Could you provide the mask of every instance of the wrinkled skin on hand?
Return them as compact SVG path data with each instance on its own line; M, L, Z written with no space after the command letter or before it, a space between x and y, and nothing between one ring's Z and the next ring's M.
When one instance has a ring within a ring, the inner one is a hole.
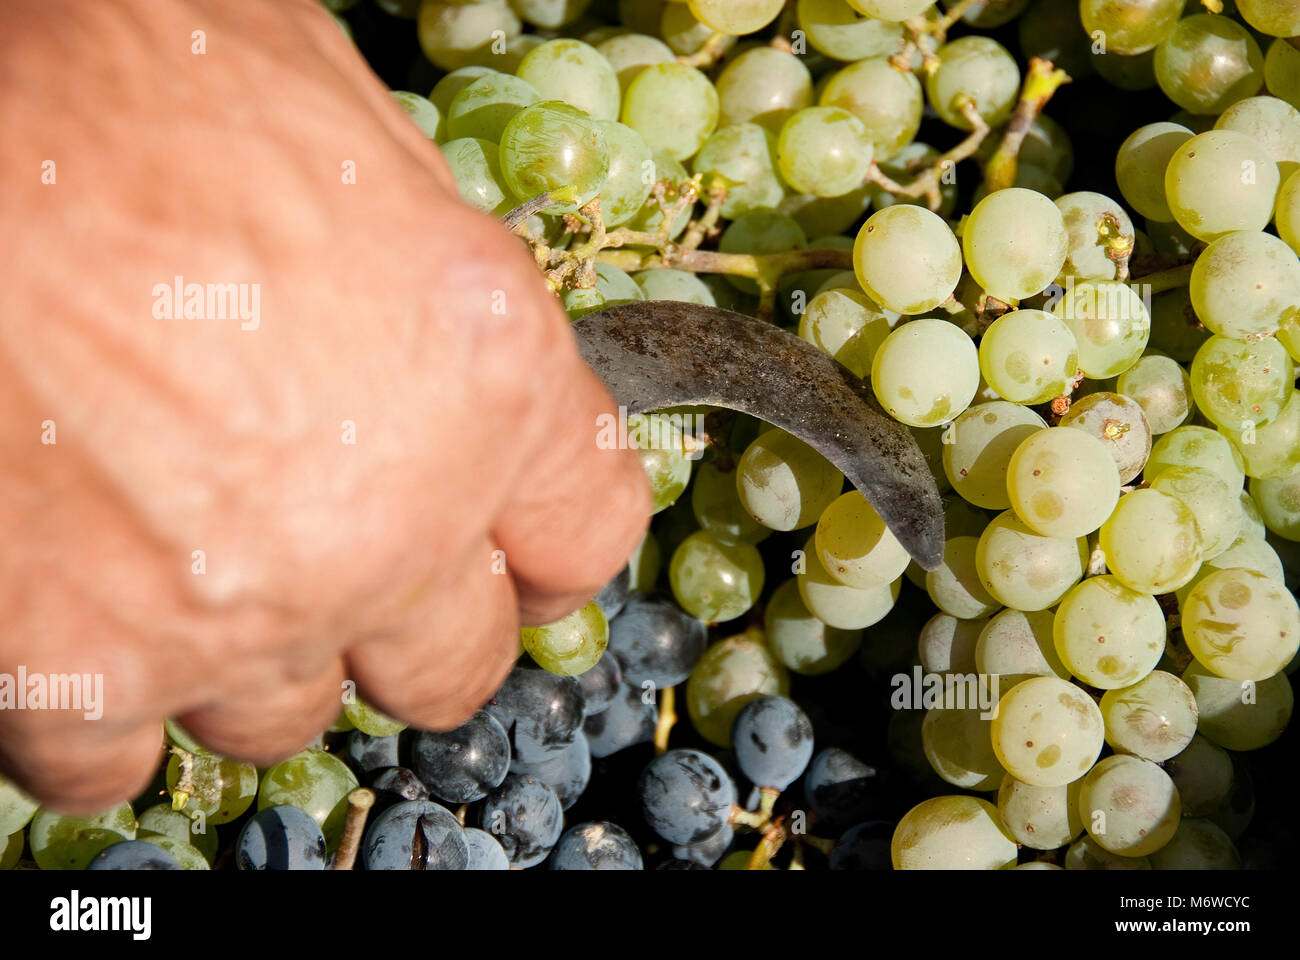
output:
M0 711L0 769L43 801L68 813L90 813L133 795L148 782L160 755L162 717L173 715L211 748L264 765L302 748L337 716L345 677L379 708L416 725L446 729L466 719L497 688L518 652L517 624L553 621L588 599L625 560L645 526L650 497L634 454L596 449L596 417L614 403L579 359L568 324L518 239L460 202L438 151L407 119L328 16L311 0L244 2L15 0L0 10L0 169L5 172L0 253L7 266L0 330L0 672L104 674L103 718L88 721L80 711ZM156 318L154 288L184 282L260 284L260 320ZM204 30L205 54L192 53L194 30ZM494 551L503 551L505 574L494 572Z

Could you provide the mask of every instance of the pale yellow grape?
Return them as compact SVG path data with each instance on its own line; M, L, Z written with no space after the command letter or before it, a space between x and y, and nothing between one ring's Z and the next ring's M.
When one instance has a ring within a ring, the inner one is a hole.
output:
M1264 34L1282 38L1300 35L1300 0L1238 0L1237 7L1243 19L1252 27Z
M1242 510L1242 519L1239 537L1251 536L1263 539L1267 536L1267 528L1257 505L1253 498L1247 490L1242 490L1240 496L1240 502Z
M688 0L691 11L696 18L718 32L736 36L752 33L771 23L780 13L786 0Z
M1294 252L1300 253L1300 168L1290 174L1279 191L1275 213L1278 234ZM1300 51L1295 52L1300 56Z
M1016 61L1004 47L989 36L971 35L946 43L935 52L940 62L938 68L926 76L925 86L929 102L945 123L962 130L972 130L971 122L963 115L960 105L963 100L971 102L982 119L991 127L996 127L1010 117L1020 90L1020 71Z
M594 45L610 64L619 80L621 90L625 90L638 73L647 66L657 63L667 63L675 60L674 51L656 37L638 33L615 35Z
M1001 605L981 584L975 561L979 540L972 536L950 538L945 544L943 563L937 569L927 572L925 580L926 589L931 599L940 610L953 616L969 620L988 616Z
M521 642L525 650L539 666L552 673L564 676L577 676L592 668L604 653L608 643L608 624L600 606L593 601L558 621L538 627L521 627Z
M1182 19L1155 51L1154 70L1158 83L1167 96L1185 110L1195 115L1218 115L1236 102L1258 92L1264 80L1264 55L1250 32L1231 18L1202 12Z
M849 0L849 5L860 12L869 16L888 21L901 21L920 14L932 5L931 0Z
M799 336L835 359L859 377L868 378L875 353L898 321L898 315L882 308L858 289L836 288L817 293L809 302L799 321Z
M1090 38L1102 38L1106 52L1124 57L1132 57L1152 50L1166 38L1174 28L1183 12L1183 3L1179 0L1082 0L1077 4L1083 28Z
M1123 857L1112 853L1099 846L1093 838L1086 834L1068 848L1064 858L1065 870L1153 870L1151 863L1147 857Z
M659 27L657 33L676 54L686 56L697 52L705 45L715 32L712 28L696 19L687 3L674 1L660 4L661 11Z
M1152 435L1164 434L1182 425L1190 415L1192 408L1191 381L1185 369L1170 357L1149 353L1119 376L1116 388L1119 393L1135 400L1140 404Z
M1182 426L1164 435L1154 443L1145 470L1145 479L1149 483L1166 467L1176 465L1200 466L1211 470L1224 479L1232 490L1239 490L1244 482L1244 462L1240 452L1228 438L1213 430L1197 426Z
M1154 595L1174 591L1194 576L1201 563L1199 542L1200 536L1194 515L1186 505L1176 498L1153 489L1139 489L1121 497L1111 517L1102 525L1099 540L1108 568L1120 581L1133 590Z
M426 98L418 94L407 91L392 91L391 94L418 129L428 138L436 141L441 139L440 134L445 133L445 122L438 108Z
M1033 190L1011 187L991 194L979 202L965 223L962 241L967 268L983 289L1000 300L1013 303L1042 291L1060 274L1069 250L1069 238L1060 209L1047 197Z
M1280 167L1284 179L1300 165L1300 110L1276 96L1257 96L1242 100L1225 110L1216 121L1214 128L1236 130L1254 138Z
M967 501L983 509L1002 510L1011 506L1007 491L1007 467L1016 448L1030 435L1046 427L1046 422L1036 413L1027 407L1004 401L992 401L971 406L957 418L947 432L951 440L942 443L943 471L955 490Z
M824 106L836 106L847 110L861 121L874 145L877 159L884 161L894 159L914 140L920 128L924 105L924 97L920 82L913 73L900 71L891 65L888 54L857 60L832 75L819 90L818 103ZM882 25L897 30L897 25Z
M1197 699L1199 733L1221 747L1235 751L1247 751L1261 748L1275 741L1285 730L1293 711L1294 696L1290 681L1283 672L1258 683L1237 681L1219 677L1206 670L1200 663L1193 661L1185 671L1182 678Z
M828 573L818 558L814 538L810 537L804 547L804 570L797 577L801 597L811 613L830 626L846 630L863 629L877 623L887 615L897 600L901 586L901 577L890 584L864 589L845 586Z
M742 504L756 521L773 530L796 530L816 522L824 510L839 497L843 484L843 475L822 455L784 430L773 428L762 433L744 450L736 470L737 491Z
M1201 735L1197 735L1182 752L1165 763L1165 769L1178 788L1184 816L1201 816L1214 812L1229 796L1233 788L1234 770L1232 757L1226 751Z
M706 76L694 68L676 63L664 63L646 67L629 85L623 99L621 121L640 133L652 150L662 151L677 161L687 160L697 152L717 126L719 111L718 95Z
M834 578L848 586L864 589L889 584L901 577L910 560L909 554L864 496L855 490L842 495L823 511L817 524L814 539L819 558L827 572Z
M1238 492L1230 489L1222 478L1205 468L1186 466L1171 466L1162 470L1151 484L1151 488L1175 497L1188 507L1196 519L1202 562L1212 560L1230 547L1236 539L1240 527L1241 511Z
M1036 850L1053 850L1072 842L1084 829L1078 814L1078 782L1056 786L1040 786L1022 782L1007 773L1001 783L998 794L998 809L1004 825L1018 843Z
M760 124L775 134L791 114L813 104L813 89L811 76L801 57L764 45L746 51L729 62L718 77L715 88L720 100L721 124L752 122Z
M1252 570L1238 567L1223 569L1208 576L1194 587L1181 607L1183 638L1197 661L1216 675L1240 681L1262 681L1282 671L1300 648L1300 610L1285 584Z
M1103 194L1083 191L1070 193L1057 197L1054 202L1061 209L1069 238L1069 252L1061 274L1065 277L1111 281L1118 278L1117 262L1109 256L1106 245L1102 242L1101 225L1104 222L1120 236L1130 238L1135 237L1135 228L1123 205ZM1106 217L1113 218L1113 227L1109 226L1110 222Z
M1009 498L1017 516L1036 532L1044 536L1070 538L1081 537L1096 530L1110 515L1119 498L1120 478L1115 460L1103 442L1085 432L1059 426L1032 433L1018 447L1008 463L1007 482Z
M1300 391L1293 390L1279 414L1266 425L1243 431L1224 427L1219 429L1229 437L1242 454L1247 475L1253 478L1266 479L1282 477L1300 470Z
M674 503L689 484L693 462L687 454L684 435L679 425L669 418L658 415L633 414L627 418L628 435L627 442L638 454L650 485L653 499L652 512L658 513Z
M872 364L871 385L877 398L891 416L909 425L919 427L935 426L950 420L970 405L979 385L979 364L977 351L969 336L956 325L940 319L918 319L899 326L888 336L875 353Z
M1016 865L1012 870L1031 870L1035 871L1050 870L1063 870L1064 868L1056 864L1043 860L1037 861L1030 861Z
M691 487L691 508L700 527L725 544L758 543L772 532L750 516L739 498L733 470L725 471L718 468L716 460L702 463L696 472Z
M1289 319L1300 314L1300 259L1286 243L1268 234L1247 231L1231 233L1216 239L1197 259L1194 265L1189 290L1197 315L1210 331L1234 339L1245 340L1277 332Z
M980 631L975 648L975 666L979 673L999 676L999 688L1003 693L1019 682L1034 676L1055 676L1068 681L1070 674L1056 653L1053 637L1054 613L1048 610L1028 612L1005 608L988 620Z
M931 617L922 628L918 638L918 659L926 673L947 673L970 674L976 672L976 654L977 642L986 621L982 620L965 620L940 612Z
M733 720L745 704L759 697L773 695L784 696L789 693L789 674L756 632L747 632L723 639L709 647L693 668L686 685L685 699L692 724L700 735L717 746L730 747Z
M1169 163L1165 173L1166 193L1172 213L1180 226L1198 239L1210 242L1235 231L1261 231L1271 220L1281 177L1276 164L1253 139L1236 131L1214 130L1196 136L1182 144Z
M980 792L995 790L1005 775L992 748L990 737L990 721L981 717L979 707L960 709L933 708L927 711L922 727L922 740L924 753L933 770L945 782L964 789Z
M1158 122L1141 127L1129 136L1119 150L1116 159L1116 178L1124 199L1143 217L1156 222L1170 222L1175 218L1167 202L1164 173L1175 152L1195 135L1186 127L1172 122Z
M1179 794L1172 780L1158 764L1132 756L1114 755L1101 761L1084 777L1079 794L1079 810L1086 829L1097 843L1110 852L1130 857L1146 856L1165 846L1177 829L1181 814Z
M1059 318L1037 309L1024 309L1005 313L994 321L983 334L978 350L980 369L986 382L999 396L1013 403L1024 404L1042 403L1067 393L1078 373L1078 344L1074 334Z
M1284 539L1294 541L1300 541L1300 473L1292 473L1288 475L1266 479L1252 479L1249 489L1254 500L1268 529Z
M1198 718L1196 700L1191 690L1176 675L1156 669L1134 685L1106 691L1099 705L1106 728L1106 740L1117 753L1129 754L1156 762L1162 762L1184 751L1196 735Z
M575 39L562 38L544 42L526 54L515 71L517 77L532 86L540 95L540 100L562 100L582 110L595 120L614 120L618 119L621 94L617 76L612 66L594 47Z
M1151 332L1151 318L1139 293L1127 284L1108 281L1085 281L1070 286L1052 310L1070 328L1078 343L1080 369L1090 379L1104 379L1117 376L1137 362L1146 347Z
M837 237L850 229L869 209L871 201L871 184L870 183L841 197L823 198L805 194L787 194L778 207L778 212L790 217L804 229L807 236L816 238ZM843 237L848 240L851 249L852 237ZM855 279L852 286L858 287Z
M1164 847L1152 854L1150 858L1155 870L1238 870L1242 868L1241 856L1232 840L1224 830L1209 819L1184 817L1173 837Z
M424 54L432 63L444 70L453 71L467 66L490 64L497 58L493 51L499 42L512 40L520 35L523 26L520 20L507 3L474 3L470 4L425 2L418 8L417 35Z
M806 34L808 43L817 51L835 60L846 61L860 61L864 58L891 54L899 49L904 34L900 23L861 17L845 0L799 0L796 5L798 25Z
M1034 532L1018 518L1012 510L1007 510L990 522L980 538L976 556L976 565L983 585L994 598L1006 606L1028 612L1043 610L1054 604L1083 576L1089 554L1086 539L1045 537Z
M1135 400L1122 394L1102 391L1089 394L1074 402L1060 421L1060 426L1083 431L1102 442L1116 463L1121 483L1129 483L1142 471L1152 447L1152 433L1141 405Z
M1034 677L1017 684L1002 696L992 721L991 734L994 750L1003 767L1018 780L1036 786L1063 786L1083 777L1092 766L1104 743L1104 724L1096 703L1080 688L1057 677Z
M1151 595L1129 589L1112 576L1095 576L1085 580L1067 592L1057 608L1053 631L1055 647L1062 662L1074 676L1099 689L1110 690L1130 686L1152 672L1164 654L1166 629L1164 616L1159 604Z
M945 870L966 869L992 870L1008 868L1016 863L1017 844L1002 824L996 807L984 800L967 796L943 796L927 800L909 810L898 823L891 841L891 859L895 869Z
M1221 570L1236 568L1248 569L1279 582L1285 582L1285 572L1282 561L1277 552L1262 536L1252 531L1243 534L1227 549L1211 560L1204 562L1194 578L1176 592L1180 607L1197 584L1207 577Z
M818 619L808 610L799 593L797 581L792 577L777 588L765 607L764 624L769 648L779 661L793 672L803 675L821 675L837 668L859 650L863 634L862 630L841 630L827 625Z
M785 192L777 167L777 142L771 133L757 123L722 125L706 141L693 160L694 172L704 175L703 184L706 190L718 177L728 188L721 210L722 217L733 219L754 211L774 208L784 198Z
M1271 43L1267 52L1265 62L1265 71L1266 87L1271 94L1285 100L1293 106L1300 106L1300 50L1292 46L1287 40L1279 38Z
M785 122L778 139L778 156L781 175L792 188L799 192L829 198L842 196L862 186L872 163L874 147L865 127L857 117L842 108L831 106L817 106L798 111Z
M864 292L883 307L909 316L930 311L948 299L956 288L962 272L962 249L947 223L938 215L924 208L908 204L895 204L873 214L858 233L853 252L854 269Z
M756 547L749 543L725 544L703 531L696 531L681 542L673 553L669 566L670 587L679 605L692 616L709 623L725 622L740 616L753 607L761 594L765 579L765 567Z

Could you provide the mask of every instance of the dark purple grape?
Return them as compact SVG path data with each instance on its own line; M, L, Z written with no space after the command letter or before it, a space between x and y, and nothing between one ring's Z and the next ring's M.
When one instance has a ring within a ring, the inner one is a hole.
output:
M481 709L463 725L448 732L419 731L411 741L412 768L433 796L453 805L480 800L502 782L509 769L511 753L507 735L501 724L487 711Z
M732 730L732 743L740 770L749 780L758 785L783 790L803 773L812 755L813 745L813 727L806 714L790 699L779 696L764 696L747 703L736 716Z
M597 821L578 825L565 832L552 852L549 865L551 870L643 870L642 856L634 840L622 827L607 821Z
M510 774L500 786L488 796L481 809L482 827L499 841L513 866L527 868L542 862L560 838L563 822L562 806L554 790L536 778Z
M648 692L625 683L611 705L603 713L587 717L584 723L584 730L592 758L602 759L633 745L652 742L658 722L658 710L654 698Z
M625 681L634 686L639 686L648 681L660 689L684 682L707 647L707 629L701 621L683 612L671 598L663 595L636 593L629 598L621 614L610 626L609 651L619 659Z
M94 856L85 869L93 871L142 870L182 870L181 866L170 853L151 843L141 840L127 840L111 845Z
M696 843L674 845L672 851L675 858L694 862L706 867L712 867L720 861L731 845L734 838L734 830L729 822L713 835Z
M430 796L426 786L410 769L402 767L387 767L376 771L372 774L369 785L376 795L370 815L371 819L397 803L415 800L428 800Z
M324 870L327 864L326 842L320 827L310 815L298 807L289 805L275 805L258 811L242 828L235 845L237 868L241 870Z
M892 870L891 840L895 825L885 821L870 821L858 825L845 832L832 849L829 864L832 870L852 871L869 870Z
M396 804L371 821L363 839L361 850L363 864L367 870L464 870L469 860L468 846L463 835L463 828L452 813L436 803L425 800L413 800Z
M629 567L625 566L595 597L595 601L605 616L607 621L611 621L619 615L628 599L631 579Z
M584 711L587 718L604 712L611 704L619 692L622 685L622 672L618 660L607 651L593 667L579 676L578 680L584 699Z
M735 787L730 777L716 760L699 750L675 749L656 757L643 771L638 784L638 794L647 823L664 839L675 844L697 843L713 836L727 824L735 802Z
M348 736L345 753L345 758L359 775L387 767L399 766L398 751L398 736L375 737L354 729Z
M882 781L876 769L837 746L820 750L810 764L804 778L804 793L812 809L822 821L835 830L878 814L882 806Z
M498 840L484 831L476 828L465 828L464 835L469 851L469 861L465 870L509 870L510 866L507 855Z
M536 666L520 664L516 666L484 709L498 721L507 734L512 756L524 762L538 762L569 745L582 724L584 716L583 695L577 678L553 674Z
M516 761L510 764L510 772L535 778L549 786L555 791L561 802L562 808L567 811L579 798L588 785L592 771L591 758L586 737L581 732L576 735L573 743L562 751L539 763L529 764Z

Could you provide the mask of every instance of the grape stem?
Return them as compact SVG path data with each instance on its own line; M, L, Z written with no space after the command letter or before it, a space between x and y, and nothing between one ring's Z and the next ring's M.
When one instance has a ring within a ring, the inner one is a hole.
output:
M748 870L762 870L767 868L772 859L784 844L789 834L784 824L784 817L779 817L771 822L764 830L762 837L750 859L748 866Z
M783 7L775 32L768 44L772 47L787 53L794 54L794 47L792 41L793 30L799 27L796 4L787 2Z
M172 809L176 811L184 811L189 798L196 790L193 778L194 768L194 755L180 747L172 746L172 752L179 760L180 772L176 783L172 790Z
M900 184L884 174L874 159L868 171L867 180L875 183L887 192L903 198L916 199L925 196L931 210L937 212L941 205L940 186L946 173L958 163L974 155L991 130L971 100L964 98L960 104L960 111L972 127L971 133L960 143L939 158L935 163L906 185Z
M1189 285L1191 280L1194 264L1186 264L1140 277L1136 280L1153 295Z
M375 795L370 789L359 788L352 791L348 796L348 810L341 841L331 869L336 870L349 870L353 869L370 809L374 803Z
M1017 176L1019 151L1035 120L1060 86L1071 81L1066 71L1055 68L1051 61L1036 57L1031 59L1016 109L997 150L985 166L985 182L990 192L1014 186Z
M541 212L552 205L553 201L549 192L544 192L509 211L502 219L502 223L513 233L517 233L524 224L533 216Z
M668 748L669 737L672 729L678 719L675 709L675 689L672 685L661 690L658 721L654 738L655 751L657 755L665 753Z
M676 56L677 63L700 69L708 68L721 60L737 41L737 37L721 32L714 32L697 51L691 54Z
M1130 273L1130 261L1135 245L1135 234L1123 234L1119 221L1114 214L1108 212L1101 215L1096 226L1099 241L1106 249L1106 255L1116 266L1116 281L1128 281Z

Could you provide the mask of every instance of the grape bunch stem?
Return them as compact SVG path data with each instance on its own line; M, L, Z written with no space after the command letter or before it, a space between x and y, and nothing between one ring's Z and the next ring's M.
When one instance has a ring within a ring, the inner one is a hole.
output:
M990 192L1014 186L1018 171L1018 158L1021 147L1035 120L1058 89L1071 79L1065 71L1055 68L1051 61L1036 57L1031 60L1015 111L998 148L985 167L985 182Z

